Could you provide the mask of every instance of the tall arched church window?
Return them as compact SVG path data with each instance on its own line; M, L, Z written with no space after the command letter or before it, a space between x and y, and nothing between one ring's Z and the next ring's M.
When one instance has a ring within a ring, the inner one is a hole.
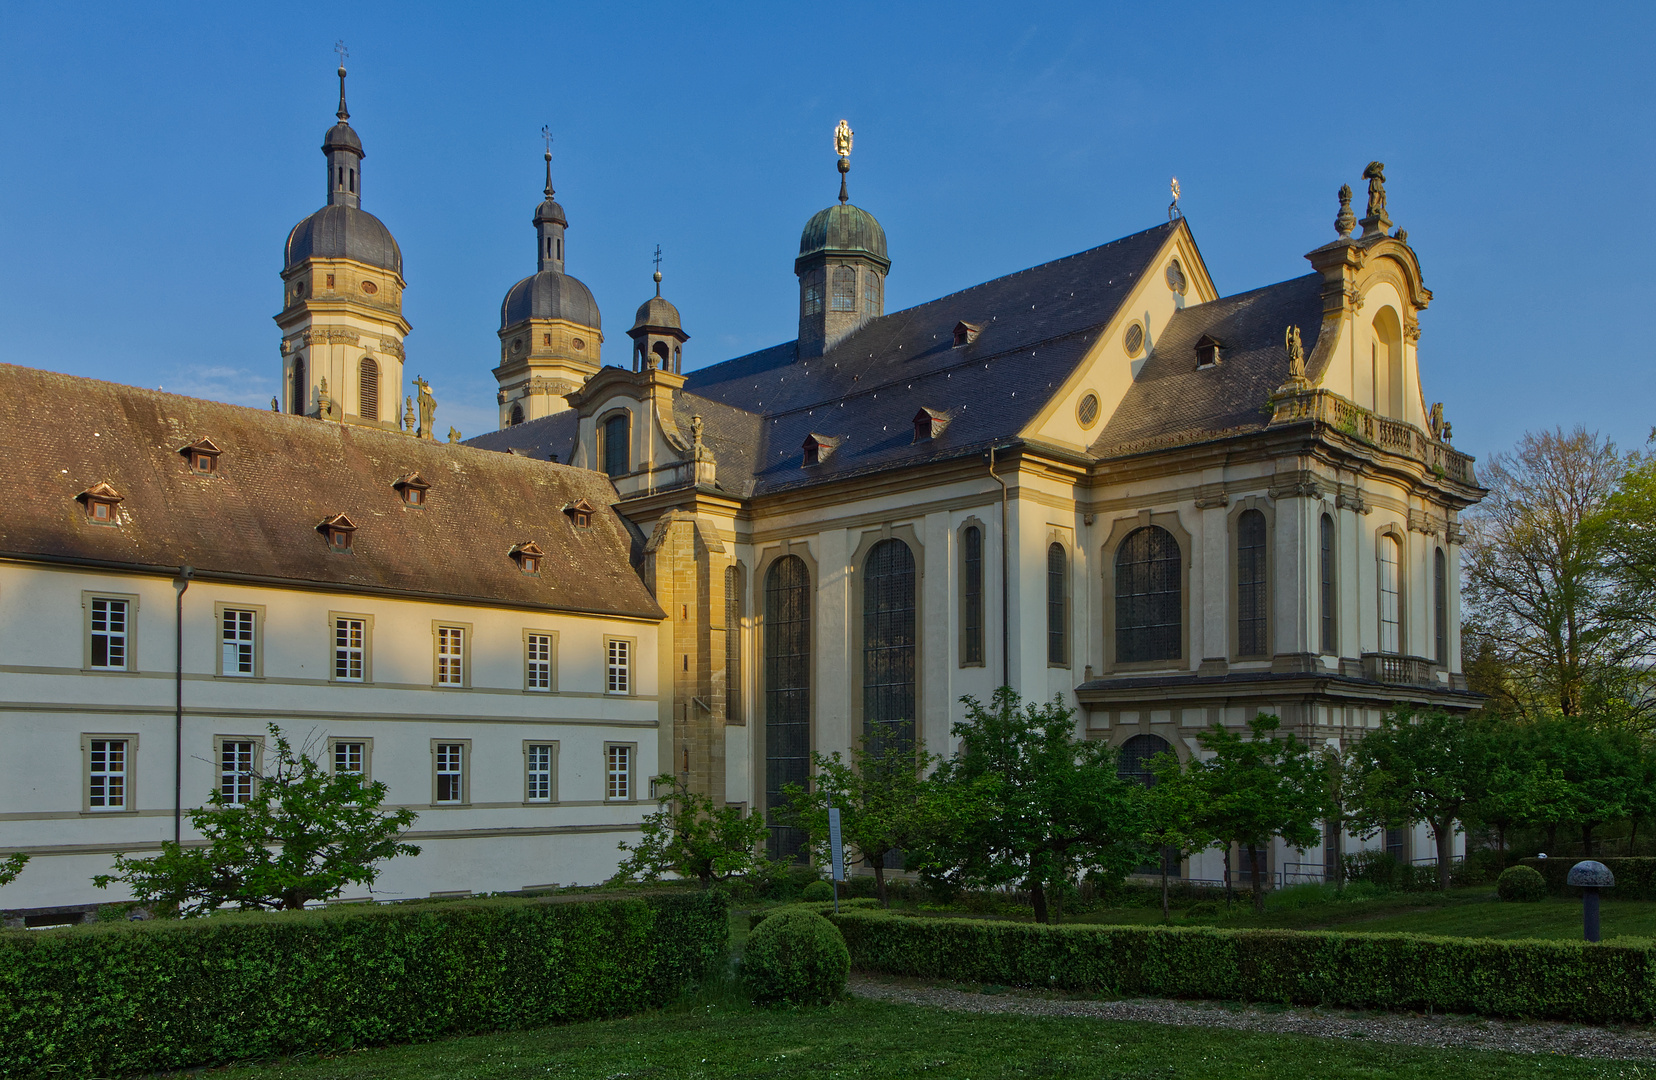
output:
M1384 653L1397 653L1401 651L1401 583L1400 579L1401 549L1396 537L1388 534L1380 537L1378 543L1379 597L1379 650Z
M523 423L525 419L524 411L522 407L521 403L515 402L512 407L509 419L509 426L515 426Z
M742 685L741 660L742 656L743 572L737 564L726 568L725 580L726 716L728 722L739 724L743 722L741 693Z
M606 475L613 477L624 475L630 471L630 419L628 414L622 413L605 419L602 430L602 458Z
M1447 666L1448 662L1448 589L1447 566L1445 553L1440 547L1434 550L1434 601L1435 659L1438 664Z
M961 631L961 665L966 666L984 665L984 599L983 532L977 525L970 525L962 532Z
M899 539L884 539L870 549L863 568L863 715L871 750L877 753L892 740L912 746L916 716L916 633L915 560L908 546Z
M808 272L803 280L801 303L801 315L806 316L821 314L823 306L824 270L819 269Z
M1120 779L1136 782L1148 788L1154 785L1155 779L1149 764L1160 754L1172 752L1171 744L1157 735L1140 734L1129 738L1119 749L1117 759L1117 774ZM1161 851L1162 865L1150 864L1136 868L1138 873L1160 873L1165 868L1170 877L1180 876L1180 854L1177 848L1165 847Z
M833 274L832 310L838 312L850 312L856 310L856 270L849 266L836 267Z
M1247 657L1268 655L1267 530L1264 514L1255 508L1242 512L1237 521L1237 651L1239 656Z
M872 316L882 312L882 282L880 274L876 271L865 268L863 276L864 280L864 310Z
M1048 663L1066 667L1069 663L1069 599L1067 553L1061 544L1055 542L1049 545L1047 575L1047 623Z
M1320 517L1319 548L1321 653L1333 655L1338 653L1336 636L1337 596L1335 578L1334 522L1330 515L1324 514Z
M296 354L293 361L291 376L290 399L290 407L293 414L300 415L305 414L307 381L305 360L303 354Z
M1179 659L1182 652L1182 600L1181 555L1177 540L1166 530L1154 525L1138 528L1126 537L1116 554L1115 573L1116 660L1120 664Z
M365 355L361 360L359 372L359 417L376 421L380 420L379 395L380 371L376 359Z
M808 567L798 556L788 555L776 560L765 575L764 614L764 659L765 814L769 825L768 852L771 859L793 859L799 856L807 841L803 831L776 823L785 807L782 792L787 784L807 785L809 778L810 754L810 581Z

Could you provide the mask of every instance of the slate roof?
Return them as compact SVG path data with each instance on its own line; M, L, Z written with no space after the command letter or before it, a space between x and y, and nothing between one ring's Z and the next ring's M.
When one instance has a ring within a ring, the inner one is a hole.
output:
M562 319L597 330L601 328L601 318L598 306L590 290L584 283L570 275L549 269L540 271L515 283L504 297L501 310L501 329L528 319Z
M324 206L295 225L288 237L285 250L285 268L292 269L310 257L351 259L400 274L403 267L400 249L387 227L375 216L356 207L340 204Z
M567 409L549 416L535 419L499 430L485 433L465 440L466 446L503 453L512 453L542 461L554 460L566 464L571 461L578 429L579 417L575 410Z
M754 447L753 495L867 472L975 453L1011 438L1029 422L1079 362L1146 271L1176 225L1167 223L1083 252L1007 276L869 322L819 358L798 360L793 341L687 374L686 392L758 416L759 436ZM920 406L948 412L954 417L938 439L915 442L912 418ZM801 443L813 431L842 440L826 463L803 469ZM953 327L963 320L984 327L975 342L956 348Z
M1314 273L1244 293L1183 309L1169 322L1124 398L1089 449L1096 456L1109 457L1249 432L1265 427L1269 417L1263 408L1271 394L1289 377L1289 361L1283 336L1288 325L1300 327L1305 355L1313 354L1322 322L1321 275ZM1220 364L1198 370L1195 344L1206 334L1222 343Z
M432 599L658 619L664 617L633 566L635 538L613 509L616 495L606 478L587 470L412 438L396 432L284 415L11 365L0 365L0 538L0 555L173 571L185 563L203 572L283 583L421 595ZM119 528L89 524L77 494L106 481L121 495ZM315 526L342 512L356 525L351 554L332 553ZM215 475L196 475L179 449L207 436L221 451ZM392 484L412 472L431 484L425 507L405 507ZM546 553L539 576L524 576L509 555L513 545L532 541ZM588 530L576 530L562 508L583 497L600 508Z

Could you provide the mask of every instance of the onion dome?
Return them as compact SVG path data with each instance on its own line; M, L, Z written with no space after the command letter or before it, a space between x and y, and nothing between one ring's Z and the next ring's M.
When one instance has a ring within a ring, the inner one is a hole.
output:
M322 148L328 162L326 174L327 205L298 223L289 234L285 251L285 269L291 270L310 258L349 259L401 275L402 265L400 249L387 227L376 217L360 208L362 179L361 162L364 156L361 140L349 124L345 93L346 68L339 66L340 91L336 123L326 131Z
M546 171L543 201L537 206L533 220L537 236L537 273L514 284L504 298L501 311L501 330L528 319L560 319L601 331L600 313L592 294L585 284L564 272L564 239L568 221L562 206L556 201L550 173L550 144L549 140L545 156Z
M682 330L680 314L673 304L657 294L638 308L633 329Z
M819 255L858 255L870 258L889 267L886 236L882 226L870 213L854 205L844 203L821 210L810 218L802 231L797 262Z

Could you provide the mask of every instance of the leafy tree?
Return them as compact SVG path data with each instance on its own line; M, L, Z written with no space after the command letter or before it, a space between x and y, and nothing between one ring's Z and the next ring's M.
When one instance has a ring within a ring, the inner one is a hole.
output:
M1547 766L1536 757L1527 725L1518 724L1498 715L1484 713L1474 717L1473 722L1486 747L1485 770L1477 800L1465 809L1462 820L1495 829L1501 865L1505 865L1506 837L1511 829L1543 823L1548 814L1547 808L1564 802L1569 796L1568 785L1556 768Z
M1209 757L1191 764L1207 804L1201 826L1227 845L1234 843L1251 854L1251 881L1255 910L1265 910L1260 850L1278 835L1293 847L1304 848L1317 843L1321 836L1318 823L1326 808L1325 782L1318 757L1291 733L1279 738L1275 734L1280 725L1279 718L1262 713L1249 722L1247 736L1217 723L1197 737Z
M837 751L827 757L813 751L814 775L810 791L792 783L783 787L791 821L808 833L821 863L830 857L829 807L840 808L842 842L873 867L881 905L889 906L885 875L887 856L923 845L928 837L953 834L958 828L957 818L971 813L972 804L939 787L927 774L942 760L913 745L905 730L897 730L874 737L865 732L861 747L853 748L849 764Z
M1628 458L1627 468L1599 513L1590 519L1585 530L1587 540L1601 552L1613 590L1609 615L1620 629L1620 686L1611 686L1598 703L1599 719L1647 726L1656 707L1650 659L1656 655L1656 456L1648 452ZM1656 447L1656 429L1652 429L1652 445Z
M1365 829L1406 826L1425 821L1433 830L1436 846L1438 887L1446 891L1450 885L1453 838L1463 814L1483 797L1490 766L1490 744L1466 717L1439 711L1418 715L1399 710L1386 716L1378 729L1366 733L1350 751L1356 824Z
M1169 861L1198 853L1216 842L1205 815L1206 798L1198 769L1185 767L1173 752L1158 754L1149 764L1151 782L1146 792L1144 814L1144 840L1160 850L1161 899L1164 921L1169 920Z
M689 790L688 785L669 773L653 779L659 809L643 820L640 840L636 845L618 844L620 850L629 853L618 867L617 880L655 881L668 872L699 881L704 889L715 883L764 871L768 863L760 851L768 830L762 814L744 814L740 806L716 806L710 796Z
M1049 922L1048 891L1081 873L1092 872L1119 877L1148 859L1149 847L1143 840L1143 787L1116 774L1114 752L1103 743L1077 739L1073 712L1056 699L1052 703L1023 705L1014 689L1000 687L987 708L970 696L962 698L967 714L952 730L962 741L960 753L937 769L938 783L954 797L977 804L978 812L958 818L959 829L949 836L937 837L916 863L924 874L953 883L988 888L1017 883L1031 891L1037 922Z
M139 860L116 854L115 873L94 876L94 884L103 889L116 880L125 884L139 901L177 905L182 916L202 915L232 904L239 909L300 909L310 902L337 897L350 883L372 887L383 861L401 855L419 855L419 847L398 840L418 817L411 809L381 810L388 789L383 782L365 783L359 775L329 773L308 753L296 751L273 723L269 727L276 761L258 778L250 802L231 803L215 788L205 806L189 810L191 824L206 840L205 847L164 841L160 855Z
M1549 828L1549 845L1556 845L1556 828L1567 825L1579 829L1585 854L1593 854L1595 829L1606 823L1636 816L1646 808L1649 799L1647 768L1649 760L1635 734L1626 729L1555 717L1531 724L1532 751L1541 767L1563 782L1548 787L1548 796L1534 808L1540 823Z
M26 852L15 852L0 863L0 887L3 887L16 879L31 858Z

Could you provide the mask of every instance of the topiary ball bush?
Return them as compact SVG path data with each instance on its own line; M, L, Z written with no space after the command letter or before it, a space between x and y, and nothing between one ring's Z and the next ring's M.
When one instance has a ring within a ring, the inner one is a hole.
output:
M1520 865L1511 867L1503 871L1498 877L1496 883L1497 894L1501 900L1525 902L1539 901L1545 897L1547 889L1545 880L1541 874L1532 868Z
M807 1005L831 1003L844 995L850 963L849 951L839 929L823 917L810 911L781 911L765 919L750 933L741 969L744 984L755 1003Z
M801 900L808 902L823 902L832 901L834 897L834 890L829 881L817 880L805 886L801 893Z

